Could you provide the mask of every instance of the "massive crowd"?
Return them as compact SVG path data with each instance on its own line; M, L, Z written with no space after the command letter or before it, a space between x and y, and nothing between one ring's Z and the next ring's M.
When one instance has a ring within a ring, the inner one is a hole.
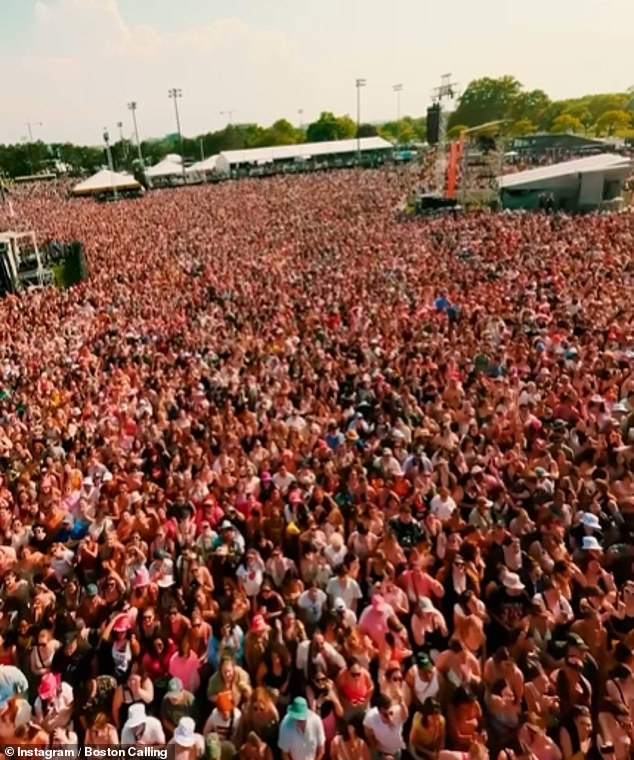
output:
M68 291L43 290L1 301L0 382L0 744L84 745L172 743L177 760L371 760L515 760L627 760L632 754L634 703L634 370L634 215L578 216L483 213L403 222L396 211L407 189L403 173L384 170L267 179L165 191L111 205L68 200L52 188L12 198L14 219L0 209L0 227L35 228L40 240L83 241L91 277Z

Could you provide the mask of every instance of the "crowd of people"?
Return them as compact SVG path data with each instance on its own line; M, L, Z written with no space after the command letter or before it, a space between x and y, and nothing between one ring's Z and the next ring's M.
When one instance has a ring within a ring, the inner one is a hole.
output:
M42 289L0 302L0 744L172 746L177 760L437 760L627 760L632 754L634 703L634 290L634 215L474 214L403 221L396 212L411 179L404 171L389 169L272 178L162 191L108 205L67 199L52 186L12 197L12 219L0 208L0 227L35 229L40 240L83 241L91 276L70 290Z

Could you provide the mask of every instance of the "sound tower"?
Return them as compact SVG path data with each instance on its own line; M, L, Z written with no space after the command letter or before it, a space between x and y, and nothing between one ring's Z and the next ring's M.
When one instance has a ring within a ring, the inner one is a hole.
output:
M436 103L427 109L426 126L426 137L428 145L435 145L439 142L440 124L440 104Z

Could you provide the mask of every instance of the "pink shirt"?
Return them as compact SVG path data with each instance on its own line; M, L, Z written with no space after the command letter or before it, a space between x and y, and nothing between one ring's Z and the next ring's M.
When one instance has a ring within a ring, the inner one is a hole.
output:
M200 661L194 652L190 652L189 656L186 658L176 652L172 657L169 663L169 672L172 677L177 677L182 681L184 690L194 693L198 690L200 683L199 669Z
M389 630L387 622L389 616L393 614L392 608L386 605L384 610L382 611L370 606L365 609L361 615L359 622L359 627L361 631L370 637L378 647L384 642L385 635Z

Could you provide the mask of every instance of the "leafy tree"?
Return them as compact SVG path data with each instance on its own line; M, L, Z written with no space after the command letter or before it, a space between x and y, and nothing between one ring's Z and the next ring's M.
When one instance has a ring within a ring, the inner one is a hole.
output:
M378 130L376 126L372 124L366 123L364 124L360 124L358 129L355 135L360 138L367 137L373 137L378 135Z
M538 131L543 131L547 132L551 130L552 125L556 118L562 115L566 110L566 103L563 101L553 101L542 114L537 123Z
M629 128L632 122L631 116L628 112L621 110L611 110L603 113L597 120L595 128L597 135L606 135L610 136Z
M519 137L535 133L537 129L536 125L531 120L526 118L522 118L514 122L511 128L511 134L515 137Z
M422 142L426 140L426 117L418 118L406 117L403 119L404 125L411 127L417 141Z
M552 133L580 133L583 129L583 124L579 119L567 113L564 113L559 116L553 121L551 129Z
M622 111L627 109L628 97L626 93L606 93L604 94L598 94L587 97L587 107L591 115L593 123L596 123L600 116L607 111Z
M516 100L521 93L521 83L509 74L498 78L486 77L472 81L459 99L458 107L450 118L450 126L462 124L472 127L488 122L506 118Z
M582 124L585 130L588 131L594 123L594 118L588 106L588 103L584 101L580 101L568 105L563 112L577 118Z
M356 126L353 120L348 116L337 117L331 112L322 112L318 120L310 124L307 129L306 138L308 142L320 142L324 141L345 139L354 137L356 133Z
M270 127L264 130L257 141L257 145L262 146L287 145L296 144L303 141L304 135L303 131L294 127L287 119L279 119Z
M424 118L417 119L407 116L397 121L386 122L378 128L378 134L388 141L395 143L407 144L418 141L424 141L426 129Z
M540 121L552 102L548 96L543 90L537 89L528 91L522 91L518 93L511 103L506 116L516 121L526 120L536 124Z

